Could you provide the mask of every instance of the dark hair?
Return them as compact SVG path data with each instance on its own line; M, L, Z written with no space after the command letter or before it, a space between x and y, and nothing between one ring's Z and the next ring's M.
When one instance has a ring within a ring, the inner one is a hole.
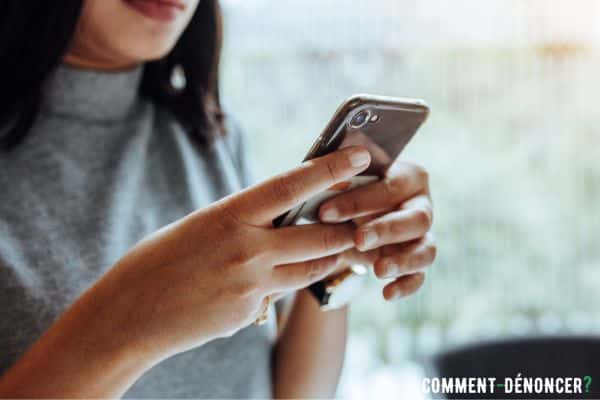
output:
M0 127L9 128L1 130L0 147L10 148L22 141L35 121L41 105L44 84L55 68L59 65L70 45L76 30L84 0L61 0L59 5L54 1L32 0L2 0L3 8L0 19ZM218 89L218 75L222 38L221 11L217 0L201 0L196 11L189 24L172 51L162 59L146 63L140 89L140 94L169 109L190 133L205 144L216 130L223 130L223 115L220 108ZM183 89L175 90L171 84L172 73L175 67L182 67L187 83Z

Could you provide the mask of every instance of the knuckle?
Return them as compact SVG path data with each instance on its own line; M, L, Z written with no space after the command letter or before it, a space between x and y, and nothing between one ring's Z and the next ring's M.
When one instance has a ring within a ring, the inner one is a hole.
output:
M318 279L328 270L329 266L333 264L337 258L337 256L332 256L325 259L312 260L306 263L305 268L305 276L309 281L313 281Z
M429 173L423 166L416 164L415 163L412 167L414 176L416 177L419 182L421 182L426 185L429 181Z
M375 263L374 262L373 269L376 276L376 277L381 278L385 278L388 274L388 268L386 263L385 260L378 259Z
M354 196L346 196L343 200L338 203L338 208L342 215L353 215L358 213L361 209L361 202Z
M296 204L299 200L299 196L300 190L299 185L292 180L289 175L285 175L274 179L271 186L272 195L274 199L290 204Z
M217 221L216 221L222 229L222 230L226 232L236 231L240 228L242 218L239 216L239 211L233 206L222 204L216 206L219 213L219 217Z
M405 295L409 295L414 293L416 291L421 287L424 281L425 276L423 272L418 272L411 275L405 280L401 283L402 290Z
M237 266L244 265L251 259L251 256L249 252L244 248L241 247L236 249L232 250L229 256L229 264L233 266Z
M385 179L383 182L383 187L382 194L383 198L386 203L391 203L397 200L398 196L406 185L406 178L404 175L400 175L390 179Z
M419 242L406 248L402 254L394 256L396 260L403 259L405 262L398 265L404 265L404 269L409 272L413 272L418 271L422 268L429 266L433 261L432 255L434 255L430 246L420 240Z
M406 228L404 222L402 221L386 220L388 221L381 221L370 223L368 226L368 230L374 231L381 240L393 241L397 238L401 237Z
M306 280L312 281L318 278L322 270L322 266L321 265L317 260L313 260L306 263L304 272L304 276L308 279Z
M230 265L236 267L242 266L246 265L251 264L259 259L261 254L261 250L257 250L257 246L251 245L248 243L242 243L234 247L229 254L228 260Z
M321 241L323 249L326 252L333 251L338 249L343 246L344 242L343 238L341 236L339 231L335 229L323 229L321 236Z
M336 181L340 179L340 175L338 171L338 165L335 160L336 159L326 159L324 165L325 163L325 168L328 178L332 181Z
M237 292L241 297L246 298L258 296L261 289L261 285L255 280L245 280L247 281L240 282L237 286Z
M256 232L252 232L252 241L253 243L250 250L251 254L251 260L254 261L259 262L267 259L269 255L270 251L270 245L273 244L273 241L269 235L264 235L263 232L259 232L259 228L253 228L257 230Z
M260 289L260 285L255 280L249 279L242 279L230 285L227 290L229 297L235 298L244 301L238 305L238 309L247 302L247 299L257 295Z
M415 218L419 227L425 230L428 230L432 225L432 216L431 211L425 208L420 208L415 210Z
M403 221L390 221L392 222L376 224L375 227L377 233L381 236L389 236L391 240L394 238L401 237L406 229L406 227Z
M420 286L421 287L425 280L425 274L424 272L420 272L414 275L417 277L415 278L416 282L416 288L417 290Z
M424 267L428 262L429 257L427 252L424 252L420 251L422 252L417 252L410 256L410 260L409 265L411 269L418 269Z

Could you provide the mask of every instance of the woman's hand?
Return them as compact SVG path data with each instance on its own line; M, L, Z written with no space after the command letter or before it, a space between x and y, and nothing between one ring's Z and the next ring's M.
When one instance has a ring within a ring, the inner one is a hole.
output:
M432 264L436 254L436 247L430 231L432 223L432 207L427 172L421 167L411 163L398 161L390 166L384 179L342 194L323 203L319 211L320 219L325 222L340 222L354 220L359 226L355 234L355 242L359 252L353 249L345 253L346 260L358 260L372 264L376 275L381 279L394 279L383 288L384 299L390 300L410 295L420 287L424 280L423 269Z
M307 286L340 268L341 253L354 246L355 227L351 224L316 224L274 229L271 220L336 183L344 181L366 169L370 162L369 152L354 146L306 163L296 169L222 200L166 227L142 241L123 257L113 268L83 294L0 380L0 397L119 397L147 370L167 357L203 344L213 339L230 335L254 321L262 310L266 296Z
M354 246L355 227L350 224L315 224L274 229L271 222L274 218L334 184L343 181L367 168L370 161L369 152L356 146L308 162L290 172L227 198L170 225L141 242L124 257L98 284L111 302L102 306L106 313L105 317L119 320L118 324L135 343L147 350L167 356L195 347L212 339L230 335L257 319L267 295L299 289L321 279L338 268L338 254Z

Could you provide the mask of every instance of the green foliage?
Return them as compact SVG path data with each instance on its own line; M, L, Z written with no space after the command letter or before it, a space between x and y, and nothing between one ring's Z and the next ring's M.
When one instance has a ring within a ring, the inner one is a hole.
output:
M224 99L242 122L249 137L248 149L256 163L259 176L265 177L296 165L338 104L350 94L361 92L424 98L431 104L432 116L404 154L429 168L435 204L435 230L440 254L419 294L398 304L384 304L375 278L353 306L352 323L354 331L376 336L381 360L389 360L388 334L401 326L417 337L424 332L439 332L444 343L544 330L554 315L561 321L554 330L599 330L597 296L600 286L600 213L597 206L600 199L600 109L597 96L600 91L600 51L575 45L556 46L526 46L410 48L365 47L320 50L308 46L270 52L268 44L259 51L235 46L228 49L224 71ZM416 358L435 349L412 347L407 352Z

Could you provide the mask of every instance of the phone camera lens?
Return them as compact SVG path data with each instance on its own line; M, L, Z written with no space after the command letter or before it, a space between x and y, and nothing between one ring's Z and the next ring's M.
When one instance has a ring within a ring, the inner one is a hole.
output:
M355 114L351 119L349 124L351 128L358 129L362 127L366 124L369 119L371 113L367 110L362 110Z

